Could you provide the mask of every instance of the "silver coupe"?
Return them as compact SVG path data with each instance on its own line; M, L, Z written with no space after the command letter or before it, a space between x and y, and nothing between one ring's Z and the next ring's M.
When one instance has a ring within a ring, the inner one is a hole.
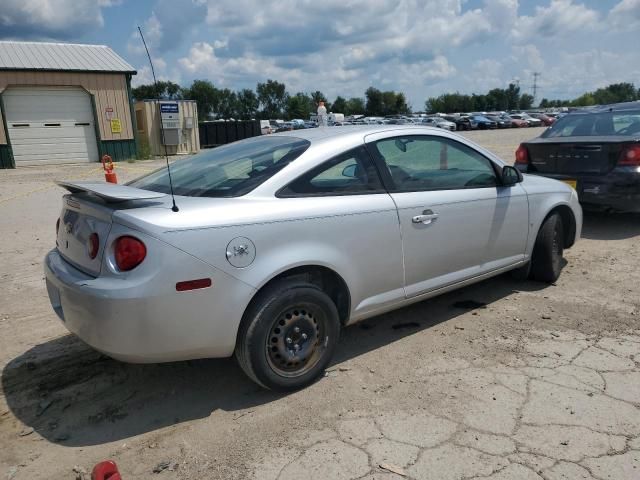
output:
M571 247L581 233L582 213L575 190L560 181L520 173L483 148L455 134L434 127L378 126L309 129L252 138L209 150L156 171L124 185L82 182L59 182L68 190L57 225L56 247L45 258L46 282L51 305L68 330L97 350L126 362L160 362L234 355L247 375L265 388L288 391L308 385L323 373L335 350L341 327L512 270L519 277L554 283L563 267L563 249Z

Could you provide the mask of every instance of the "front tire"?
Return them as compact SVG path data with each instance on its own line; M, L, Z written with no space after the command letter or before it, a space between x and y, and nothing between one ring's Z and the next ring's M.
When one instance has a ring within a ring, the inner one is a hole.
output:
M340 330L340 322L336 306L329 296L314 284L296 281L282 281L271 286L259 294L245 314L238 333L235 355L241 367L250 378L265 388L278 391L290 391L300 389L314 382L324 371L330 362L336 347Z
M548 283L553 283L558 279L562 268L564 233L562 218L558 213L552 213L544 222L538 233L533 251L531 263L531 277L536 280Z

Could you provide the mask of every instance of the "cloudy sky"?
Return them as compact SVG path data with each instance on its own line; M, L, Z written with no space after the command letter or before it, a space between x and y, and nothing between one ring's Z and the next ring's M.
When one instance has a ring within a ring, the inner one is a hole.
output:
M158 76L187 86L194 79L211 79L217 87L255 88L256 83L270 78L285 82L290 92L322 90L331 100L335 95L362 96L367 87L404 91L415 110L423 107L425 99L448 91L483 92L518 79L523 90L531 92L534 72L540 72L538 98L573 98L588 90L619 81L640 82L640 0L216 0L0 0L0 38L107 44L138 69L134 84L150 82L150 73L136 27L141 24L154 59Z

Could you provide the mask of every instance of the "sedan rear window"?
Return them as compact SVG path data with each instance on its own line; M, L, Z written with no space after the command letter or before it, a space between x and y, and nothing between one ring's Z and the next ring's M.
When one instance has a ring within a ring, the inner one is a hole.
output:
M310 144L308 140L287 136L269 136L267 137L256 137L205 151L190 158L176 162L171 165L171 176L175 195L198 197L234 197L246 194L271 177L306 151ZM138 188L163 193L170 193L168 172L165 167L131 182L127 185Z
M640 110L638 111L626 111L612 112L569 114L561 118L541 135L544 138L566 137L577 136L628 136L640 134Z

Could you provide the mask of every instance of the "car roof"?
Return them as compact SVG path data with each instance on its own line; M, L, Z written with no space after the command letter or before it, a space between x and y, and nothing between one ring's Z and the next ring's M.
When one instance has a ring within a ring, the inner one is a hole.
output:
M359 125L341 126L323 127L285 132L280 132L271 135L278 136L292 136L298 138L307 140L313 143L332 140L342 137L343 138L351 136L359 138L363 138L367 135L384 132L403 131L414 129L418 132L422 131L439 132L439 129L424 125L412 124L388 124L384 125Z
M640 101L633 101L631 102L627 102L605 105L601 105L590 107L584 109L576 110L569 112L571 114L577 114L600 113L616 111L627 111L640 110Z

